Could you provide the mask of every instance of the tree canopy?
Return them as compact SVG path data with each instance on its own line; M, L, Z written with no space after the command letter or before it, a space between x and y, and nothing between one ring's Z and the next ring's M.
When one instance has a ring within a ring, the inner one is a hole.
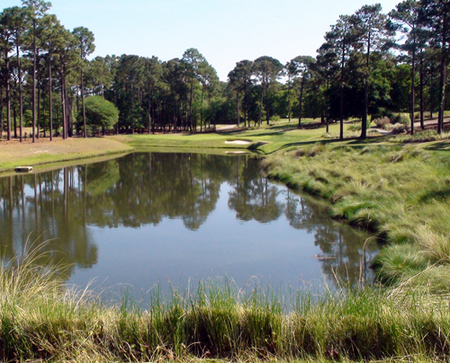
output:
M61 24L56 15L50 14L51 4L41 0L23 0L22 5L4 9L0 14L0 136L22 138L23 126L33 127L32 138L60 135L65 138L75 135L87 136L88 122L86 118L85 99L98 95L113 103L120 115L113 126L109 121L107 127L118 132L199 132L211 130L218 123L235 123L247 127L282 117L297 117L300 129L304 118L320 118L321 123L340 122L340 139L344 138L344 119L357 118L361 120L361 138L365 138L370 118L389 117L393 119L397 113L409 112L410 132L414 134L414 121L418 112L422 128L425 110L432 116L434 112L439 111L439 133L443 128L443 112L446 106L450 8L449 1L404 0L386 14L379 4L361 6L354 14L340 15L324 36L324 43L318 46L317 55L299 55L283 65L278 59L265 55L252 60L239 60L229 73L227 82L220 81L214 68L197 48L189 48L178 58L162 61L157 56L147 57L126 54L91 57L95 49L95 36L89 29L79 26L70 31ZM75 118L84 122L73 123Z

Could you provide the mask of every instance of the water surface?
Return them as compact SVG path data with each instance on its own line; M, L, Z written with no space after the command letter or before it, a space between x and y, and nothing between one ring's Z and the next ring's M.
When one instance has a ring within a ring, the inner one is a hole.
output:
M327 217L325 206L268 180L261 172L258 157L244 155L232 156L168 153L136 153L112 160L63 168L39 174L17 175L0 179L0 243L6 261L22 254L26 240L52 240L46 247L55 261L70 266L64 276L66 283L84 287L91 282L93 288L111 288L116 292L123 286L130 286L136 298L143 297L156 283L164 286L172 285L184 288L190 284L195 286L199 280L226 276L242 286L252 282L319 291L326 285L333 286L336 276L344 282L353 285L363 278L370 279L370 273L363 262L370 260L377 250L373 242L362 247L368 235Z

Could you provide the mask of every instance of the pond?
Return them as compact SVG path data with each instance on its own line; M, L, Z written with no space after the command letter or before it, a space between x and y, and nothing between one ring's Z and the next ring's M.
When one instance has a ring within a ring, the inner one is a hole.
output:
M375 243L363 244L369 235L328 217L325 205L269 180L262 174L258 157L253 155L222 156L187 153L148 153L132 154L102 162L71 166L35 174L18 174L0 179L0 244L5 262L22 255L26 241L50 241L43 247L52 257L52 262L68 266L63 276L67 284L116 292L126 287L138 300L146 296L154 286L184 288L197 285L200 280L228 277L240 286L254 284L289 287L317 291L334 286L336 277L345 284L352 285L372 278L368 263L378 251Z

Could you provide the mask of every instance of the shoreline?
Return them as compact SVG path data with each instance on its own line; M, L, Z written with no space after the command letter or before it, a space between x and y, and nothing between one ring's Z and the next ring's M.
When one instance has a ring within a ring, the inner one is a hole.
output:
M402 136L394 139L383 137L363 142L353 139L337 142L324 139L319 132L311 133L305 130L271 138L266 130L245 130L231 135L185 135L125 136L101 138L90 141L74 139L75 146L65 147L61 141L54 145L60 150L51 155L56 161L41 160L38 171L60 166L66 156L71 164L88 163L115 157L115 152L129 152L152 149L176 151L183 148L188 152L212 150L234 152L245 149L242 145L226 144L229 140L250 140L247 149L255 148L262 154L271 154L263 161L270 177L288 186L318 197L330 206L331 214L350 223L375 229L380 236L391 243L383 249L382 269L391 268L396 274L386 273L385 286L359 287L317 297L299 294L292 313L282 312L280 297L272 291L261 289L244 293L241 288L224 284L212 285L207 281L199 285L197 293L187 295L175 289L170 296L156 296L146 310L137 309L137 304L124 295L120 306L109 307L88 292L63 291L57 282L58 277L49 275L47 270L28 269L19 262L12 272L0 267L0 285L5 292L0 298L3 325L0 329L0 356L3 360L32 359L99 361L148 361L205 362L213 358L220 362L277 361L321 362L335 360L347 362L361 360L403 361L405 357L416 362L449 359L450 333L448 301L450 267L450 247L445 236L448 228L444 222L450 214L447 182L450 178L450 142L446 140L417 142L413 144L403 144L411 139ZM424 245L424 237L441 242L442 254L437 258L431 244ZM0 141L0 155L7 152Z
M13 173L15 168L19 166L34 166L36 170L45 169L45 165L60 163L70 162L113 155L124 154L134 151L133 147L112 139L104 138L90 138L86 139L78 138L64 140L58 139L51 141L42 141L35 143L28 142L22 143L18 141L0 141L0 176Z
M215 133L196 134L123 135L84 139L80 138L47 143L15 145L15 165L0 162L0 175L10 174L14 166L38 166L37 170L45 169L53 164L70 163L129 152L154 150L163 151L207 152L213 150L225 155L231 155L248 151L264 155L264 166L269 177L280 181L290 187L324 199L330 206L331 217L345 220L350 224L374 231L385 244L375 262L379 279L390 286L412 280L419 287L432 283L437 291L450 291L450 277L443 280L442 275L450 272L450 244L447 240L450 230L445 221L450 214L450 196L448 197L446 180L450 180L450 168L446 168L450 146L449 135L438 136L429 132L419 133L415 136L380 136L363 141L348 136L343 142L331 138L319 129L293 129L292 125L285 123L283 133L280 126ZM0 141L0 160L5 160L9 147L3 148ZM331 132L336 131L339 125L331 125Z

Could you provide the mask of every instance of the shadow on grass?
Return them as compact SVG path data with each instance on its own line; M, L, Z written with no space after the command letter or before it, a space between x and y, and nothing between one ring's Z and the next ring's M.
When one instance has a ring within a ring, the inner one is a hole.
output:
M369 145L377 146L382 147L386 147L386 145L376 145L388 137L386 135L379 136L370 138L363 140L357 137L351 138L344 138L343 140L337 139L312 140L306 141L302 141L287 143L277 150L280 150L295 147L307 146L316 144L320 143L324 145L334 145L338 147L350 147L354 149L362 149Z
M434 143L431 145L424 148L427 150L446 151L450 151L450 142L448 139L447 141L443 141L435 143Z
M448 188L436 191L431 191L427 193L419 199L419 202L428 202L431 200L439 200L441 201L449 198L450 196L450 187L448 187Z

